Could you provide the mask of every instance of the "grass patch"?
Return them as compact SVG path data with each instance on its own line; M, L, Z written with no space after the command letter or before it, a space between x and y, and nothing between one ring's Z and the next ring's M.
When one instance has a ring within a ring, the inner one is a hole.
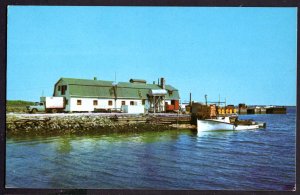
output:
M34 102L29 101L17 100L7 100L6 103L6 112L13 112L22 113L27 112L26 107L27 106L34 105Z

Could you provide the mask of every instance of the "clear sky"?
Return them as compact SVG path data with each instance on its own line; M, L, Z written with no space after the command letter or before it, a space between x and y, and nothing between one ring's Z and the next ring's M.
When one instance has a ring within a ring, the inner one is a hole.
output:
M190 91L194 101L204 101L204 95L208 94L208 99L212 101L217 100L219 96L229 104L245 103L249 104L284 105L296 105L297 29L297 8L263 8L165 7L90 7L10 6L8 10L8 33L7 100L18 100L39 101L40 95L52 96L54 83L61 77L92 79L96 77L100 80L115 80L115 72L117 82L127 82L131 78L144 79L151 83L161 77L166 78L166 83L178 88L182 101L188 101Z

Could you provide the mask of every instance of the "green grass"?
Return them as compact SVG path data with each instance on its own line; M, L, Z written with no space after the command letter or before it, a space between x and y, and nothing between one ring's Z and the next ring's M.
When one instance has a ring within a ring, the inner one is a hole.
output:
M6 105L9 106L21 106L34 105L34 102L19 100L7 100Z
M15 112L22 113L27 112L26 107L26 106L33 105L34 105L34 102L19 100L7 100L6 103L6 112Z

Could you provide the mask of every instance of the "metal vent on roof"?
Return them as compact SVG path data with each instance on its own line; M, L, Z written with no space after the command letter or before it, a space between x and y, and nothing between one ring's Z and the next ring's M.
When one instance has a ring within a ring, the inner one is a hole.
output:
M130 79L129 82L132 83L141 83L146 84L146 80L138 79Z

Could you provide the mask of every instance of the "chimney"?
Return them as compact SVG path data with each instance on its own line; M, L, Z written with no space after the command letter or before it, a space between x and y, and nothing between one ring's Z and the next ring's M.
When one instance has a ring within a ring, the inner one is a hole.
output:
M165 79L163 78L161 78L161 83L160 84L162 89L165 89Z
M94 77L94 80L97 80L97 77Z

